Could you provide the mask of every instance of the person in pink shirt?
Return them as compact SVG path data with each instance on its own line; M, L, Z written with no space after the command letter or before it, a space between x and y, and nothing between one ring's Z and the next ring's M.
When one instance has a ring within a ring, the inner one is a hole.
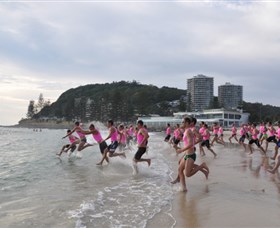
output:
M105 149L102 160L98 163L95 165L102 165L104 160L106 159L107 155L109 155L109 157L113 157L118 156L126 157L125 153L124 152L120 153L115 152L119 144L118 143L118 132L116 128L114 126L113 120L109 120L107 123L107 126L109 130L109 134L108 135L103 141L105 141L110 138L111 140L111 144Z
M125 126L121 124L120 126L119 124L118 131L118 140L119 146L118 146L120 151L123 151L125 148L126 147L127 133L124 127Z
M167 125L166 132L166 136L164 140L165 142L169 142L169 141L171 137L171 128L169 122Z
M268 138L266 140L265 150L266 152L268 148L268 144L271 142L274 142L276 145L277 141L276 137L275 134L276 136L276 131L272 124L272 122L268 122L268 128L267 126L268 134Z
M206 122L202 121L199 126L200 126L199 130L199 134L202 136L205 130L205 123ZM204 140L202 140L199 145L200 154L201 156L205 156L205 153L201 145L203 141Z
M275 135L276 136L277 142L275 146L275 151L274 156L271 157L272 160L275 160L278 154L278 150L280 146L280 121L278 121L278 128Z
M74 133L75 132L77 133L80 139L80 140L77 151L78 151L76 156L80 157L81 158L82 156L80 152L81 151L84 149L87 142L87 140L85 134L82 133L83 130L81 126L81 123L77 121L76 123L75 121L75 125L73 129L65 136L62 138L65 138Z
M219 140L218 135L219 131L220 127L219 127L218 123L215 122L212 127L212 129L214 137L211 142L211 146L213 146L215 141L216 142L219 144L225 145Z
M275 174L275 173L278 169L280 165L280 153L278 156L278 150L280 146L280 121L278 121L278 126L277 133L276 135L278 140L275 147L275 153L273 158L275 158L273 159L277 161L276 162L273 168L272 169L268 169L267 171L273 174Z
M238 142L237 135L237 128L236 128L234 123L233 122L231 130L232 133L231 136L227 139L231 142L229 143L232 143L231 139L233 138L237 141L235 142Z
M133 161L133 166L136 173L138 172L137 163L142 162L147 162L148 166L152 165L151 164L151 159L149 158L142 158L142 156L146 153L147 149L148 140L149 136L147 128L144 127L144 124L142 120L138 120L137 123L138 131L137 135L137 139L138 149L134 156Z
M266 155L266 153L262 146L260 145L258 137L259 131L256 127L256 124L252 124L251 127L251 138L248 145L250 151L249 154L250 156L253 152L252 148L252 144L255 143L260 150L261 150L263 155Z
M185 179L185 174L187 176L186 177L190 177L194 175L199 171L203 172L207 179L209 174L209 170L207 166L204 162L200 165L195 165L196 156L194 148L195 142L194 134L191 128L192 128L192 121L191 117L185 117L182 122L182 126L183 126L185 130L183 138L184 143L184 147L181 149L177 149L177 153L181 153L184 152L184 154L183 159L180 159L180 162L178 170L178 176L174 181L170 182L174 184L180 182L182 186L182 191L186 192L187 191Z
M240 129L240 133L239 144L243 146L245 151L246 151L246 146L245 142L246 136L245 124L242 124Z
M181 135L180 125L178 124L177 123L174 131L174 135L172 139L172 144L175 149L178 148L178 144L179 144L182 138Z
M95 128L94 124L90 124L89 128L90 129L86 131L84 130L80 131L84 134L87 135L91 134L94 140L99 144L99 148L102 155L103 157L105 149L108 147L106 141L104 141L98 129ZM91 144L87 144L83 147L85 148L89 146L93 146ZM109 160L107 156L105 159L106 160L108 164L109 162Z
M214 151L215 150L211 149L210 143L209 138L210 140L210 135L211 135L208 129L208 125L206 124L204 124L204 130L202 134L202 138L201 147L203 151L203 154L205 154L203 147L206 146L209 151L214 155L214 159L215 157L216 159L217 155Z
M224 146L225 144L225 143L223 139L223 135L224 137L223 132L223 128L220 124L218 132L218 139Z
M70 143L71 144L67 144L63 146L60 152L61 153L57 153L58 157L59 155L60 157L63 152L67 153L70 150L72 154L74 152L76 148L76 144L79 144L80 142L79 138L75 136L70 134L71 135L68 135L68 139L69 139ZM68 131L67 129L67 134L68 134L71 132L70 128Z

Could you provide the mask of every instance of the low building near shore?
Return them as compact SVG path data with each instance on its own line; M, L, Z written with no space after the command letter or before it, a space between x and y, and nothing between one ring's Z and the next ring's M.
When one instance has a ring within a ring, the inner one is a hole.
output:
M235 110L215 109L211 109L207 110L204 110L200 112L182 112L174 113L173 116L167 117L169 116L163 117L138 117L138 121L140 118L147 125L150 130L160 131L165 129L168 123L172 126L174 126L177 124L181 124L182 120L185 116L191 116L196 118L198 123L203 121L209 125L211 125L216 122L225 128L230 128L233 123L238 127L245 123L248 123L249 115L251 114L241 111L243 110Z

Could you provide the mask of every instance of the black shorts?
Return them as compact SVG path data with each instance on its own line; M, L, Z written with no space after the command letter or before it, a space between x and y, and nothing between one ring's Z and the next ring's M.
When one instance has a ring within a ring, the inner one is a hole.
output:
M175 139L174 142L175 145L178 145L180 141L180 139Z
M258 139L251 139L249 142L249 143L251 146L254 142L259 148L260 146L260 144Z
M210 148L210 144L209 140L203 140L201 143L202 148L204 146L205 146L209 149Z
M142 156L146 151L146 147L139 147L134 157L135 160L140 160Z
M274 141L272 142L277 143L276 137L275 136L271 136L267 138L266 141L269 142Z
M71 146L71 144L67 144L66 147L66 148L70 148L68 147L72 148L70 149L72 153L76 148L77 146L75 144Z
M101 154L103 154L105 149L108 147L106 142L104 140L103 142L99 144L99 146Z
M243 142L244 143L246 136L244 135L242 135L239 140L239 142Z
M113 141L108 147L108 151L112 153L114 153L118 146L118 141Z
M168 141L171 137L171 135L167 135L165 138L165 141Z

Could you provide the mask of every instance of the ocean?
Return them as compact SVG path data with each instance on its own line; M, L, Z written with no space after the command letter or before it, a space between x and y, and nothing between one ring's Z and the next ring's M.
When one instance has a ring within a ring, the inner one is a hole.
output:
M197 151L197 163L206 162L210 169L209 180L201 172L187 179L188 193L181 192L180 184L171 185L170 180L176 177L179 157L167 143L163 142L164 133L150 133L148 154L143 156L152 158L152 163L149 168L146 163L138 164L139 174L133 174L132 159L137 149L135 145L130 149L126 151L126 159L119 157L111 158L109 165L98 166L95 164L101 160L101 154L97 145L84 149L82 159L76 157L74 153L69 159L65 153L58 159L56 155L64 144L68 143L67 139L61 139L66 134L66 130L59 130L43 129L41 132L23 128L0 128L0 228L28 228L32 227L41 228L88 228L97 227L107 228L123 227L150 228L227 227L279 227L280 221L279 215L280 203L280 176L278 172L274 175L267 172L267 168L272 167L275 163L269 157L273 155L274 147L273 143L269 147L267 157L263 157L255 145L253 155L249 156L240 145L228 143L224 146L215 144L213 148L218 155L215 160L211 153L205 149L206 156L201 157ZM106 128L100 126L102 136L106 137L108 133ZM226 139L229 132L225 132ZM92 141L91 136L87 138Z
M66 130L58 130L44 129L40 132L22 128L0 128L0 193L0 221L1 227L104 227L145 227L148 221L160 213L165 213L165 224L171 227L176 223L170 212L173 193L170 183L172 170L168 160L159 151L170 146L163 143L163 137L151 133L148 154L142 157L152 157L152 165L148 168L146 163L138 164L139 171L137 175L133 174L132 159L137 149L134 145L126 153L127 158L123 159L119 157L112 158L109 165L97 166L96 164L101 158L101 154L97 145L82 150L82 159L75 157L75 151L69 159L65 152L59 159L56 155L64 144L68 144L68 139L61 139L66 134ZM103 137L108 135L107 129L103 128L101 132ZM87 138L92 141L92 135Z

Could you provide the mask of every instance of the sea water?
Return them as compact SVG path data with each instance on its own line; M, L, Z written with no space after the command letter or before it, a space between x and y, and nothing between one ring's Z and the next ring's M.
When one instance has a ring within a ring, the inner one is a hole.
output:
M101 160L101 154L97 144L82 151L82 158L77 158L74 151L70 158L64 152L59 159L56 155L64 144L68 143L68 139L61 139L66 134L66 130L60 130L44 129L40 131L24 128L0 128L0 221L1 227L138 227L143 227L158 214L165 213L166 226L171 227L175 225L175 220L169 212L171 208L171 203L174 193L170 183L172 170L167 158L160 152L170 146L163 142L162 136L151 133L148 152L143 157L152 157L152 164L149 168L145 162L138 164L139 174L133 174L132 159L137 149L136 145L132 145L126 152L126 160L119 157L111 158L109 166L105 161L103 167L95 164ZM101 133L105 138L108 133L107 129L102 129ZM91 136L88 136L89 141L93 141Z

